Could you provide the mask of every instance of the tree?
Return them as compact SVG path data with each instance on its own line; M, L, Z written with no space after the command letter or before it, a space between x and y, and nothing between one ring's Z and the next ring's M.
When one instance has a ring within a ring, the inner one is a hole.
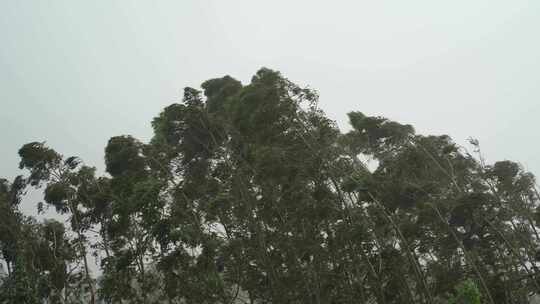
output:
M35 187L39 187L45 184L44 199L47 204L53 206L59 214L68 214L71 229L76 235L75 240L77 256L83 262L84 280L90 295L90 303L95 304L95 299L94 281L91 276L87 253L88 240L85 234L91 227L91 223L86 215L86 210L91 204L88 200L87 196L88 184L93 180L94 174L94 169L86 166L80 166L81 162L77 157L69 157L65 159L58 153L44 144L39 142L32 142L23 146L19 151L21 159L19 166L22 169L26 169L30 172L26 182Z
M200 89L185 87L182 101L166 107L152 122L154 137L146 144L129 135L112 136L105 149L106 176L100 176L76 157L65 158L42 143L32 142L20 148L21 166L30 172L27 177L0 184L0 208L6 212L0 229L19 231L16 238L0 235L0 245L10 274L1 289L12 291L23 282L46 287L29 292L36 299L53 299L73 286L69 269L81 261L82 280L94 300L94 286L86 257L89 249L101 260L98 296L107 303L384 303L528 303L531 294L539 294L539 197L533 175L511 160L486 165L477 141L471 140L471 152L455 143L448 135L426 136L417 134L412 126L356 111L348 114L352 129L344 134L318 107L318 92L294 84L278 72L263 68L245 85L229 76L207 80ZM59 222L38 223L20 214L15 207L26 185L45 186L44 201L62 214L68 215L73 239ZM40 267L28 263L32 250L40 250ZM95 230L99 240L91 243L87 235ZM367 166L365 159L372 160L375 166ZM45 249L51 243L63 245Z
M69 279L68 265L73 262L74 256L71 245L65 234L65 229L63 224L53 220L48 220L39 224L35 220L20 213L18 207L24 187L24 181L21 177L17 177L12 185L3 180L0 192L0 207L2 211L1 234L1 242L4 260L8 270L7 276L3 278L2 287L0 291L0 303L41 303L44 298L50 303L64 303L68 296L67 287Z

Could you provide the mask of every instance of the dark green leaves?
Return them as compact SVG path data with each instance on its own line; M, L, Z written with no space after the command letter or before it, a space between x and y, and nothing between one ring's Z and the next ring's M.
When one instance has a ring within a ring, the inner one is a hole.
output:
M36 187L43 179L48 179L52 172L61 162L61 155L49 148L43 143L33 142L24 145L19 151L19 153L21 160L18 167L22 169L27 169L31 172L28 178L29 183Z
M140 174L144 172L145 168L145 161L142 155L142 145L136 140L130 136L118 136L110 139L105 150L105 163L107 172L113 176L119 176L125 174Z
M20 148L21 166L29 175L12 181L0 180L0 250L10 273L0 286L0 303L72 303L89 294L95 299L90 252L100 264L99 297L107 303L317 303L479 303L481 293L483 303L526 303L530 293L540 293L537 266L540 204L534 176L509 160L486 165L446 136L417 136L412 126L355 111L348 114L352 130L344 135L318 107L318 92L298 86L277 72L263 67L246 86L229 76L204 81L200 89L186 87L181 102L166 107L152 122L154 135L148 144L126 135L111 137L105 149L106 176L100 176L77 157L64 157L42 143L32 142ZM37 222L22 215L17 209L27 185L44 186L44 201L66 216L66 225L52 221ZM479 142L472 140L474 152L479 153Z
M67 184L60 182L55 182L57 183L52 183L47 186L44 193L44 198L47 203L53 205L59 213L65 213L70 212L66 201L71 198L72 193L72 189Z

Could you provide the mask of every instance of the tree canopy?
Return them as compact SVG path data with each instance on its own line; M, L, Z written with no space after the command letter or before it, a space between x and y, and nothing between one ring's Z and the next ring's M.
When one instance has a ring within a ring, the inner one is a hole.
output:
M0 284L0 303L205 303L212 304L239 303L529 303L531 296L540 293L539 196L534 176L509 160L486 164L477 141L471 139L469 150L455 143L448 135L418 135L412 126L355 111L349 113L351 131L341 132L318 106L318 92L294 84L277 72L263 67L246 86L229 76L204 81L200 89L185 87L182 101L166 107L152 122L154 137L146 143L126 134L110 138L105 148L106 174L100 175L76 156L66 157L43 142L30 142L19 149L20 167L25 172L13 181L0 180L0 246L3 271ZM50 207L67 219L65 223L53 220L39 221L19 211L19 204L30 187L43 189L43 202L37 204L40 212Z

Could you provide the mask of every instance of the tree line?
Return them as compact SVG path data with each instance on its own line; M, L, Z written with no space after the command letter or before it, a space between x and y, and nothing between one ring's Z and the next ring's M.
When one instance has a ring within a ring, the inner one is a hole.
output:
M0 180L0 244L2 264L0 303L143 303L320 303L529 303L530 296L540 292L538 243L539 198L534 176L515 162L507 161L486 164L477 141L471 140L469 150L454 143L449 136L427 136L416 134L412 126L358 112L348 113L351 130L343 133L318 107L318 92L294 84L278 72L262 68L246 86L229 76L204 81L200 89L185 87L182 102L167 106L152 122L154 134L148 144L126 135L111 137L105 148L106 174L100 175L76 156L67 157L42 142L30 142L19 149L21 175L12 180ZM37 205L40 212L51 209L66 218L66 222L50 219L40 221L21 212L19 206L29 188L43 191L43 201Z

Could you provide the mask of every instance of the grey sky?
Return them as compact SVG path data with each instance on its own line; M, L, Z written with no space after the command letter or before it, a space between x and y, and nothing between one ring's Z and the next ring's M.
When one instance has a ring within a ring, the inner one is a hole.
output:
M510 159L518 161L539 175L540 165L537 119L540 115L540 1L432 1L111 1L34 1L0 0L0 131L0 176L12 177L19 173L17 150L25 142L46 140L49 145L65 155L80 155L88 164L103 168L103 149L109 137L129 133L145 141L151 136L150 120L165 106L179 100L183 86L198 86L203 80L228 74L246 83L257 69L263 66L279 70L291 80L318 89L321 95L321 107L342 126L346 127L346 112L359 110L371 115L380 115L414 125L419 133L449 134L462 145L470 135L479 139L488 160Z

